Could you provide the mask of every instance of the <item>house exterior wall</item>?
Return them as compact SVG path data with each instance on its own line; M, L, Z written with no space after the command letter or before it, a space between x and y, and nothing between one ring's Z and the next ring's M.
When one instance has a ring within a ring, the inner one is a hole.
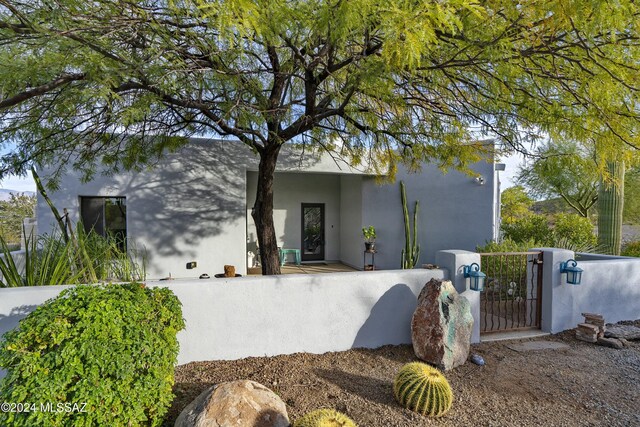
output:
M340 188L341 208L340 213L341 225L340 248L341 260L342 262L355 268L363 268L363 245L362 228L364 227L362 215L362 184L363 178L360 176L344 175L340 177Z
M256 248L255 228L250 213L255 198L258 158L247 147L237 142L195 139L180 150L168 156L151 169L140 172L122 172L112 176L97 174L93 182L81 183L77 173L70 171L62 177L59 191L49 193L57 209L67 208L74 223L79 220L79 196L126 197L127 211L127 236L137 248L146 248L148 255L148 278L187 278L222 273L224 264L232 264L240 274L246 274L247 252ZM376 227L378 235L375 262L378 269L400 269L401 250L404 245L404 230L398 180L406 182L408 200L412 210L415 199L420 200L419 239L422 249L419 264L435 262L435 251L454 248L471 250L493 237L495 208L495 174L492 163L478 163L471 168L484 178L485 184L480 186L471 176L456 172L444 174L434 165L425 165L420 173L410 173L400 167L395 183L380 184L365 171L353 169L327 155L319 156L286 148L281 153L275 179L275 225L279 243L286 248L301 248L301 202L325 203L326 261L338 260L362 269L364 248L361 228L370 225ZM37 210L39 234L50 232L55 226L55 221L46 203L39 197ZM197 269L187 270L186 263L197 261ZM40 173L46 180L47 170Z
M378 230L376 244L376 268L387 269L401 268L401 253L405 243L403 217L399 181L405 182L409 215L412 222L415 201L419 199L418 238L421 248L418 265L435 262L435 255L438 250L456 249L474 251L476 246L492 239L494 235L494 184L495 174L492 163L478 162L470 168L484 179L484 184L480 185L473 176L454 171L445 174L434 165L425 165L419 173L410 173L404 168L399 168L395 184L378 184L374 178L363 177L363 200L362 205L363 225L373 225Z
M222 272L224 263L244 267L246 260L245 246L246 230L245 214L246 200L245 164L250 161L249 154L238 150L237 144L219 144L214 152L205 145L191 144L165 159L153 169L140 172L125 172L112 176L97 175L95 180L82 184L77 173L69 172L61 179L59 191L48 193L54 204L60 211L66 207L74 224L79 220L79 196L126 197L127 213L127 236L138 249L146 248L148 256L148 278L175 277L196 277L203 273L214 274ZM56 228L54 218L45 202L38 195L37 214L39 235ZM196 269L186 270L186 262L195 261L199 264Z
M279 246L283 248L301 248L302 236L301 228L302 224L301 203L323 203L325 208L325 259L333 261L340 260L340 176L331 174L283 172L285 173L276 173L274 181L274 225ZM247 239L250 248L256 246L255 224L251 215L251 208L255 199L257 186L257 172L247 171Z

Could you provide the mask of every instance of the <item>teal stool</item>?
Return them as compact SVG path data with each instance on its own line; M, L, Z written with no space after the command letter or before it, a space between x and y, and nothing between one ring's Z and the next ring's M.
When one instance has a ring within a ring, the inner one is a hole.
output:
M295 263L296 265L300 265L301 264L300 251L299 249L280 249L280 258L281 266L285 266L286 259L288 254L294 254L295 259Z

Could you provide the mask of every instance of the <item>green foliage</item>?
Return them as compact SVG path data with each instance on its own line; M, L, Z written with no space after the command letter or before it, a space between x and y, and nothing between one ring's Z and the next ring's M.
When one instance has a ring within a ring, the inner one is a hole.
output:
M173 371L178 352L177 332L184 327L179 300L166 288L146 288L140 284L133 283L124 285L80 286L64 291L56 298L45 303L20 322L20 327L6 333L0 349L0 367L7 369L7 376L0 381L0 394L4 401L11 402L87 404L82 408L85 412L54 412L38 411L23 413L0 412L0 425L19 427L159 426L172 400Z
M273 225L273 175L282 144L323 151L392 177L401 161L414 171L425 161L433 161L444 169L463 168L494 153L493 145L477 142L478 132L494 135L498 146L519 150L544 132L554 140L572 139L592 142L603 159L628 152L637 139L640 125L634 109L640 102L637 81L639 57L640 5L632 0L609 2L540 2L453 0L425 2L375 0L331 1L198 0L153 2L98 0L87 2L58 0L53 8L48 2L2 2L0 20L0 144L14 143L9 154L0 158L0 174L25 173L32 164L53 166L48 185L55 187L67 167L79 170L85 179L91 179L100 163L113 172L123 168L136 170L186 143L188 136L205 134L239 139L261 158L255 208L264 273L278 273L277 241Z
M592 252L597 250L597 238L594 232L594 227L590 220L577 214L570 214L560 213L552 216L532 214L514 222L502 225L504 242L500 244L492 243L483 248L482 252L501 252L500 247L508 247L507 251L526 250L533 247L552 247L568 249L580 252ZM483 250L491 247L491 250Z
M638 32L638 4L630 0L607 4L551 2L542 7L534 2L451 0L439 2L389 2L380 0L267 2L256 0L156 2L150 10L144 2L117 2L101 0L80 4L74 0L61 0L54 9L41 2L21 2L0 9L0 64L0 131L4 141L15 139L19 147L3 159L0 170L25 171L31 160L52 164L60 152L76 151L76 156L57 157L56 165L66 162L91 176L99 159L115 168L134 168L184 144L183 136L206 132L234 136L257 150L290 141L307 142L341 140L341 149L334 144L317 144L359 163L368 158L366 150L371 145L382 169L403 157L412 167L416 160L435 159L445 168L468 165L488 148L476 143L469 124L477 124L513 148L537 136L540 128L555 138L566 135L585 141L598 134L601 151L610 153L627 149L624 142L633 141L638 124L628 108L637 101L634 70L640 55L635 39ZM110 134L114 128L131 135L129 139Z
M582 216L588 217L590 208L596 203L598 196L598 183L601 173L592 147L572 141L556 140L548 143L538 148L535 159L528 164L520 168L517 179L520 184L524 185L532 196L536 198L551 198L560 197L570 207Z
M413 218L413 233L410 232L411 228L407 203L405 186L402 180L400 184L405 236L405 246L401 254L401 265L403 269L410 269L414 268L418 261L420 256L420 246L418 242L418 233L417 228L419 207L419 203L416 199L415 204Z
M357 425L349 418L345 415L332 409L319 409L306 414L302 417L298 419L293 423L293 427L357 427Z
M133 244L128 250L122 250L115 236L102 237L94 233L85 233L81 224L69 240L65 240L59 231L37 237L27 235L25 251L21 254L11 255L11 248L0 237L0 274L0 287L35 286L92 283L100 281L123 281L144 280L146 276L146 255L144 251L138 251Z
M489 253L512 252L526 252L533 248L544 246L532 239L530 239L523 241L517 242L509 238L505 238L500 242L489 242L482 246L476 246L476 252L481 253Z
M376 237L376 231L374 227L370 225L371 226L365 227L362 230L363 236L367 242L371 242L375 241Z
M397 375L394 384L394 394L397 401L406 408L424 415L428 415L434 417L439 417L445 415L451 407L453 402L453 392L445 376L438 370L426 364L418 362L413 362L403 366Z
M21 234L23 228L23 219L35 217L36 197L25 194L17 194L11 193L8 201L0 201L0 237L9 244L20 244Z
M561 213L554 216L553 237L553 242L558 242L563 239L567 242L563 247L570 246L581 248L596 247L597 243L597 238L594 232L594 227L589 219L577 214L567 214Z
M533 201L522 186L514 186L506 189L501 193L501 222L504 224L509 224L532 214L531 209Z
M625 256L634 257L640 257L640 241L634 241L626 244L622 251L621 255Z
M0 238L0 248L2 256L0 260L0 272L2 276L0 280L0 287L35 286L73 284L82 283L86 277L86 270L77 262L71 240L66 242L57 234L47 235L37 238L33 236L27 236L24 252L14 256L9 246Z
M635 167L628 169L625 173L623 219L625 223L640 224L640 167Z
M535 214L531 214L511 223L502 224L502 227L504 238L512 240L516 242L521 242L529 240L533 240L539 242L547 242L552 234L550 225L546 216Z

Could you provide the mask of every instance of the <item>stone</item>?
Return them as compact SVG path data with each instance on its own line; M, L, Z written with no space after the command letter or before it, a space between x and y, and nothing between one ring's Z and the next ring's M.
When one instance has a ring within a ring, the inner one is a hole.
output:
M632 325L623 325L617 324L615 325L608 325L604 336L607 337L619 338L623 338L627 340L640 340L640 328Z
M596 343L598 339L597 333L584 333L579 330L576 330L576 339L592 343Z
M598 338L597 343L600 345L617 349L621 349L624 347L622 342L619 340L615 338Z
M241 380L218 384L206 390L202 393L184 409L175 422L174 427L289 427L290 424L284 402L271 390L259 383L247 380Z
M450 370L465 363L469 354L471 336L474 321L472 316L470 303L466 298L458 294L450 281L431 279L423 288L418 298L418 304L412 318L411 328L413 348L415 353L418 358L443 370Z
M578 328L581 332L588 333L596 333L596 335L599 331L599 327L592 324L584 323L580 323L579 325L578 323Z

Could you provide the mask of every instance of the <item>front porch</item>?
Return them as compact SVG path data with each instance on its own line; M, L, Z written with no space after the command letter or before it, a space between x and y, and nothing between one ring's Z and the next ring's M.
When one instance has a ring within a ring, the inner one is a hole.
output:
M321 263L304 263L300 265L290 264L286 264L281 267L281 274L315 274L360 271L352 267L338 262L323 262ZM252 268L248 270L248 276L257 276L261 275L260 268Z

